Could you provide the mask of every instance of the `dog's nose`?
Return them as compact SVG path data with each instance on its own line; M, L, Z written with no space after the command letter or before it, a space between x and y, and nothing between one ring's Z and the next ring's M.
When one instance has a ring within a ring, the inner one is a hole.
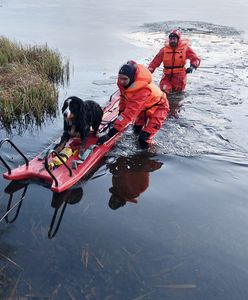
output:
M67 112L64 112L63 115L66 119L67 116Z

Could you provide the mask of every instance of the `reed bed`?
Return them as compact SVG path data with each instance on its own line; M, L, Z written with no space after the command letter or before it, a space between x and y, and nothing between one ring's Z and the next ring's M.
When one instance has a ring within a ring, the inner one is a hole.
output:
M45 115L56 115L57 108L58 92L59 85L63 86L69 83L70 68L68 60L64 61L61 55L57 51L49 49L47 45L41 46L24 46L19 43L15 43L4 37L0 37L0 121L6 128L10 128L12 123L21 122L35 119L37 123L41 122Z

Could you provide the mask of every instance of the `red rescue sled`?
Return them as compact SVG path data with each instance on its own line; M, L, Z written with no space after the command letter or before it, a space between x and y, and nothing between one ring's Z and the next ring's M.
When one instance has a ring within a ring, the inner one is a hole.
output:
M67 161L65 162L61 160L62 164L53 170L49 170L49 164L53 158L51 154L60 157L53 149L54 144L51 145L29 162L23 153L8 139L2 140L0 146L5 142L9 142L15 149L25 160L25 164L12 170L0 155L0 159L6 167L8 171L3 174L3 178L10 180L37 179L43 180L46 182L51 183L51 190L55 192L62 192L68 189L91 170L100 159L111 149L118 139L121 133L118 133L105 143L99 146L96 145L97 137L90 133L87 139L83 160L79 158L77 149L79 149L80 144L79 139L74 138L70 139L66 146L72 148L75 154L69 157ZM105 131L109 128L109 124L113 123L118 116L120 95L118 91L111 96L109 104L103 109L104 111L102 123L99 129L100 133Z

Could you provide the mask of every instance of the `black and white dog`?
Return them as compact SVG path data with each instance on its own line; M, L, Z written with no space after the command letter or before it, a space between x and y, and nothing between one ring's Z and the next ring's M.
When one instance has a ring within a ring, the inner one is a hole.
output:
M65 100L62 109L64 120L64 131L60 141L54 148L58 153L63 149L71 137L81 137L81 143L82 149L85 145L87 136L88 136L91 126L93 129L93 133L96 135L98 129L101 123L103 114L103 110L99 104L93 101L89 100L85 101L75 96L71 96Z

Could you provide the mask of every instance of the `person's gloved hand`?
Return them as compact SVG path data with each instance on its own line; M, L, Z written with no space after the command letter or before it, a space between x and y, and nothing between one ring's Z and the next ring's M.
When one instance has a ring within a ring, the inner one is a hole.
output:
M111 138L108 136L110 135L106 134L102 136L98 139L98 140L96 144L99 145L103 144L104 143Z
M192 73L193 71L194 69L195 71L195 67L192 65L186 69L186 74Z
M119 130L116 130L113 126L113 129L112 127L108 133L104 135L99 138L96 144L99 145L100 145L104 143L114 136L118 131Z

